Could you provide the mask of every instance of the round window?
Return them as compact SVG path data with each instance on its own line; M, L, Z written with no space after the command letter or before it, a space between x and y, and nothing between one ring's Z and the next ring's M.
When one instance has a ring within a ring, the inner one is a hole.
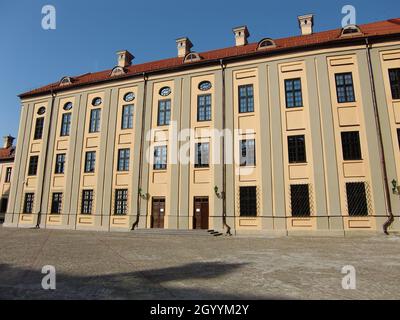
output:
M92 105L94 106L98 106L102 103L102 99L99 97L95 98L92 100Z
M124 97L124 101L126 102L130 102L134 100L135 98L135 94L132 92L128 92Z
M159 94L162 96L167 96L171 94L171 90L170 87L163 87L162 89L161 87Z
M72 102L68 102L64 105L63 109L66 111L67 111L71 110L73 106Z
M46 108L44 107L40 107L37 112L38 115L42 115L46 112Z
M205 91L210 90L212 86L211 82L207 81L204 81L199 84L199 88L201 91Z

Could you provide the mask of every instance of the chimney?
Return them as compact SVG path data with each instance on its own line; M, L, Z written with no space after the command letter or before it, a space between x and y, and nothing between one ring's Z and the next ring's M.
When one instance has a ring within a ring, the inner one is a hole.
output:
M247 26L241 26L233 29L233 32L235 36L235 46L242 46L247 44L248 43L247 38L250 36Z
M15 138L10 135L3 137L3 147L6 149L12 147L13 143L13 142Z
M308 15L298 16L299 26L301 30L301 34L304 35L309 35L313 33L314 17L314 15L312 14L306 14Z
M129 51L125 50L121 51L119 51L117 52L118 60L118 66L124 68L130 66L132 63L132 59L133 61L134 57Z
M189 52L190 54L191 49L193 46L189 38L185 37L184 37L176 40L177 47L178 53L178 57L185 57Z

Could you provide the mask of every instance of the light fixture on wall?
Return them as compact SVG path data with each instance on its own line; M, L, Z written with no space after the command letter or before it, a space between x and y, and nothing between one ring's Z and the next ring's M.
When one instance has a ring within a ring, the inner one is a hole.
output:
M218 199L225 199L225 193L224 191L220 192L219 193L219 189L218 186L215 186L214 189L215 195L216 195Z
M140 187L138 191L140 197L145 200L147 201L150 199L150 195L149 193L145 193L141 192L143 191Z

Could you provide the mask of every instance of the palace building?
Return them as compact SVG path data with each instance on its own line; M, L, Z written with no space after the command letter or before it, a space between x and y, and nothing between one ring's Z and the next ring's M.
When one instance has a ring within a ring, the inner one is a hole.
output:
M181 229L209 229L236 234L244 233L287 234L302 232L309 234L329 233L342 234L353 231L400 231L400 200L397 185L400 175L400 18L314 33L314 15L298 16L300 35L279 39L266 38L249 43L250 32L245 25L233 29L234 46L206 52L195 52L191 41L186 37L177 39L177 57L135 65L133 55L127 51L117 52L117 65L109 70L77 76L66 75L59 81L20 95L22 106L16 153L5 226L112 231L152 228ZM191 160L183 162L182 149Z

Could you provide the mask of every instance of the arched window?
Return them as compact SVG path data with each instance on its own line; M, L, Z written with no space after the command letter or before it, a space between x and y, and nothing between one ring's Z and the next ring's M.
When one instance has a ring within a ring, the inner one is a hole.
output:
M110 76L113 77L113 76L117 76L125 74L126 72L123 67L117 66L115 67L114 67L112 71Z
M199 61L201 60L201 56L200 58L199 54L193 52L188 54L187 54L184 59L184 63L187 63Z
M341 33L341 37L344 36L358 35L362 34L361 29L356 25L349 25L343 28Z
M267 38L263 39L259 42L258 47L257 49L260 50L271 48L275 48L276 46L275 42L271 39L270 38Z
M67 76L65 77L63 77L60 81L60 86L62 86L72 84L72 78Z

